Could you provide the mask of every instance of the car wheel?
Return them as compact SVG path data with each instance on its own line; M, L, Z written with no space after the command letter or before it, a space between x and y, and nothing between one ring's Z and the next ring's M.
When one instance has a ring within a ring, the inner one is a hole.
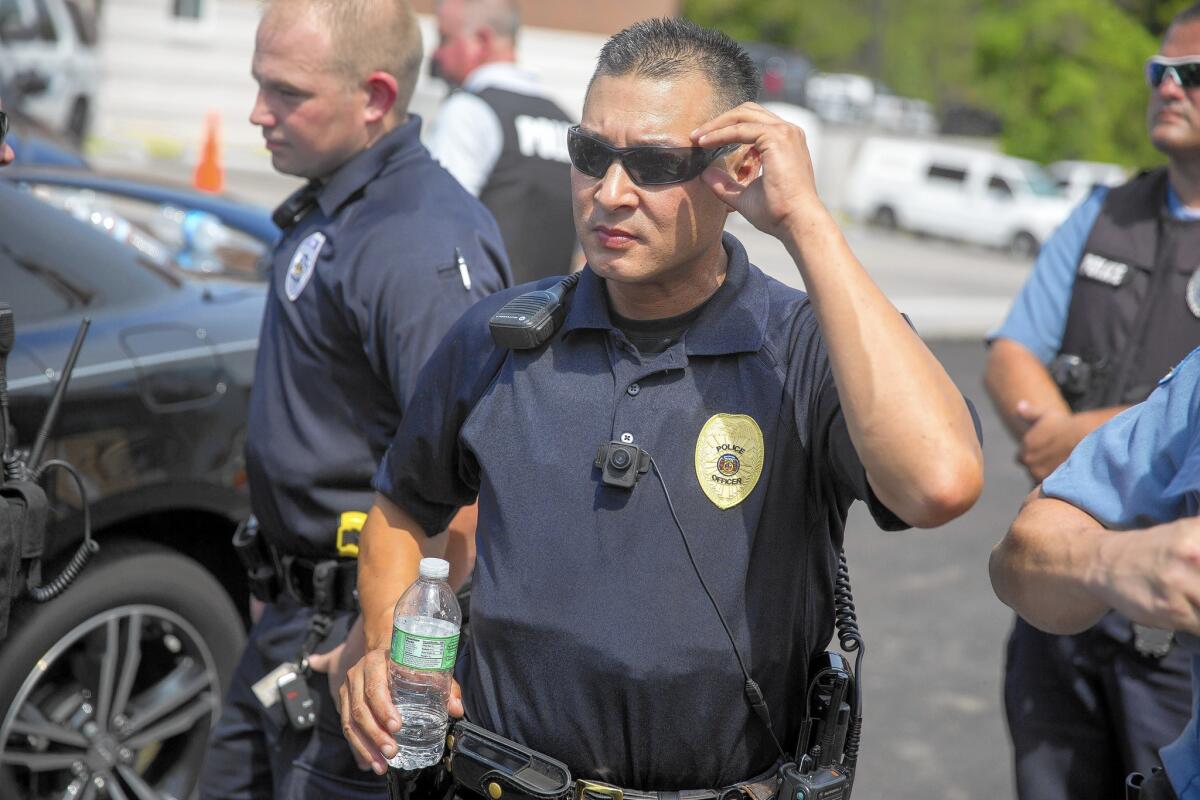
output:
M1014 235L1011 241L1009 249L1011 254L1016 257L1025 259L1034 258L1037 254L1040 248L1038 241L1032 234L1022 231Z
M898 226L898 220L895 212L890 206L880 206L873 214L870 221L874 226L888 230L895 230Z
M61 596L41 606L24 601L0 653L0 797L36 799L70 797L188 798L193 792L211 727L217 722L220 705L246 637L240 618L226 592L201 565L168 549L146 543L118 542L104 544L99 555Z
M66 132L72 143L78 148L82 145L90 124L90 118L87 100L83 98L77 98L73 104L68 120Z

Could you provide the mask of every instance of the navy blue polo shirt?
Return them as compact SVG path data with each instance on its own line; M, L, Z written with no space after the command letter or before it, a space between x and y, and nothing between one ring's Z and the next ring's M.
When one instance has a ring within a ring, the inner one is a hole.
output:
M778 753L743 697L744 680L731 647L686 555L667 503L664 482L702 572L769 703L777 734L793 748L803 713L808 659L826 648L833 631L833 584L847 510L854 498L867 499L879 525L892 530L905 525L874 499L848 433L814 311L806 295L771 279L749 263L741 243L726 233L727 278L680 341L659 354L641 357L610 320L604 282L585 268L559 332L535 351L498 351L485 322L513 291L485 300L464 315L430 361L399 432L375 477L375 487L414 516L429 534L440 531L457 508L479 497L478 551L472 598L472 642L457 666L468 719L564 761L575 775L646 791L722 787L768 770ZM630 490L606 487L593 463L601 443L625 439L651 453L657 466Z
M253 511L273 544L287 552L312 557L332 557L339 515L344 511L369 509L372 499L371 476L401 421L421 368L451 324L476 301L508 285L510 276L498 228L489 212L434 161L419 140L420 119L413 117L343 165L320 189L315 207L296 225L286 230L274 251L249 412L246 459Z

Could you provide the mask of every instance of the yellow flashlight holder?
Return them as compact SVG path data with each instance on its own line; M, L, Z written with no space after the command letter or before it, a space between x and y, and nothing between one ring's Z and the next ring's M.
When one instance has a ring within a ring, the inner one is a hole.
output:
M336 538L336 549L339 557L350 558L357 558L359 554L359 547L361 532L368 514L357 511L347 511L341 513Z

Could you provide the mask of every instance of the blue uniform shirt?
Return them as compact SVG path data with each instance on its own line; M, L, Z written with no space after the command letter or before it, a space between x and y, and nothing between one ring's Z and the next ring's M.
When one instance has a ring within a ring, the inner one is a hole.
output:
M806 295L775 281L750 264L740 243L727 234L728 276L681 340L659 354L641 357L610 319L604 282L585 268L561 327L548 344L534 351L499 351L488 334L487 319L514 291L484 300L461 319L422 373L413 403L375 478L376 488L410 513L431 534L441 530L457 508L479 498L478 555L474 574L471 644L457 666L469 719L564 761L575 775L648 791L725 786L763 772L778 758L761 722L748 709L736 657L689 561L667 504L664 482L702 572L766 698L779 740L794 744L805 705L807 661L826 647L833 630L833 583L847 509L854 499L865 499L880 526L897 530L905 524L875 500L848 433L814 311ZM657 465L630 490L605 486L593 461L601 444L624 439L648 451Z
M371 478L405 411L422 365L455 320L473 303L508 284L509 273L499 232L489 212L433 160L418 139L420 119L415 116L342 166L320 190L315 208L284 234L274 251L249 412L246 458L253 510L272 543L288 552L310 557L332 557L338 518L342 511L368 509L372 503ZM456 248L468 268L460 268Z
M1058 354L1064 334L1077 268L1091 230L1097 220L1108 191L1106 187L1098 187L1072 213L1047 241L1040 251L1030 275L1014 301L1004 322L988 336L989 342L997 338L1011 339L1024 346L1044 363L1048 363ZM1178 219L1200 219L1200 211L1186 208L1173 189L1168 186L1167 199L1168 212Z
M1121 413L1083 439L1064 463L1042 484L1045 493L1082 509L1113 530L1141 528L1200 513L1200 349L1189 355L1146 401ZM1200 696L1194 692L1192 719L1178 740L1160 751L1169 777L1181 800L1200 800ZM1200 687L1200 641L1182 634L1179 641L1192 650L1193 688Z

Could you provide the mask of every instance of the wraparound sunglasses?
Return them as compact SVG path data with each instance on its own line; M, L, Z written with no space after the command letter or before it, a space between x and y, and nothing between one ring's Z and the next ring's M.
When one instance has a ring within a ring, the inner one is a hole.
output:
M593 178L603 178L614 160L619 160L632 181L639 186L664 185L688 181L698 176L716 159L736 149L740 144L733 143L710 149L698 147L675 147L651 145L617 148L583 131L577 125L568 130L568 150L573 167L583 174Z
M1145 70L1147 83L1154 88L1158 88L1169 72L1173 74L1178 84L1183 88L1194 88L1200 85L1200 56L1188 56L1173 58L1154 56L1147 60Z

